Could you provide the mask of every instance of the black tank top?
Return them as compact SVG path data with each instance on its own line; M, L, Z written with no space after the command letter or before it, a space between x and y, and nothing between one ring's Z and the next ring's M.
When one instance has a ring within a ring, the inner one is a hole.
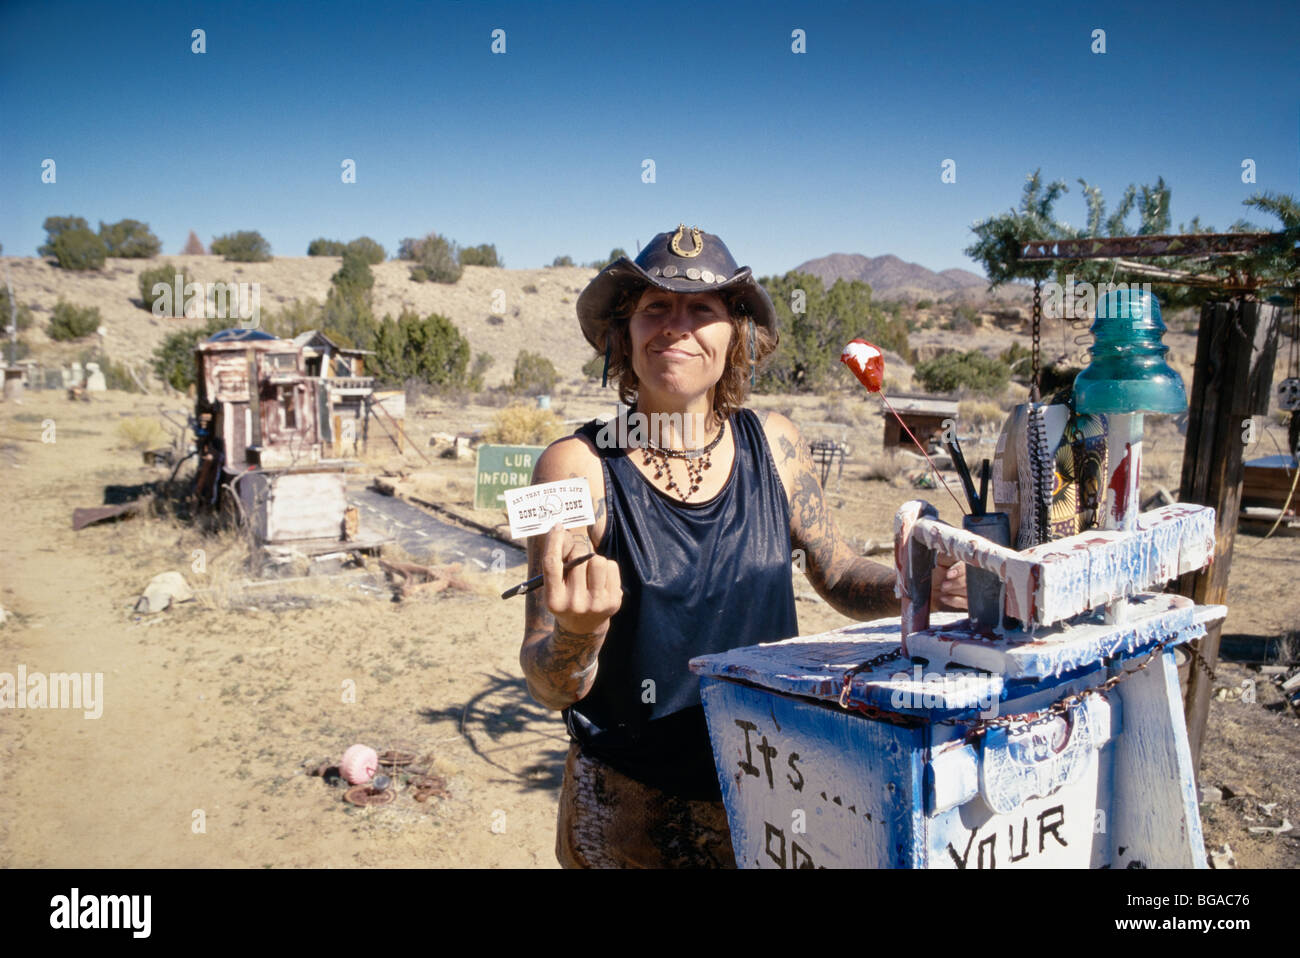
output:
M740 410L728 419L736 449L732 472L724 488L711 500L686 504L653 486L628 458L629 450L600 447L601 425L592 421L577 431L595 443L602 462L607 510L606 530L597 552L618 562L625 593L601 650L595 683L587 696L563 712L570 733L585 752L638 780L689 798L720 798L697 679L686 665L695 656L792 637L798 632L793 593L789 506L760 422L752 411Z

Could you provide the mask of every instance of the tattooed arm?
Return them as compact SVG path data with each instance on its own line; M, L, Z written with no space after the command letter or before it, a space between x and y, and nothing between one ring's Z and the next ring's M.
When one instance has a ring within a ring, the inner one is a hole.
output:
M622 593L617 562L598 556L564 575L563 562L592 551L603 536L606 516L603 477L597 455L582 439L565 439L552 444L540 457L531 480L537 483L582 476L588 479L593 494L596 523L587 530L554 528L545 536L533 536L527 542L529 577L544 574L545 585L526 596L525 635L519 658L531 696L549 709L563 709L587 696L595 679L599 652L608 629L609 619L621 605Z
M863 620L899 614L900 604L894 593L896 574L894 568L858 555L840 535L830 514L808 446L788 418L775 413L763 415L765 432L789 500L791 519L791 539L793 546L804 551L806 573L815 590L838 612L851 618ZM964 608L964 567L957 563L947 575L934 575L933 608Z

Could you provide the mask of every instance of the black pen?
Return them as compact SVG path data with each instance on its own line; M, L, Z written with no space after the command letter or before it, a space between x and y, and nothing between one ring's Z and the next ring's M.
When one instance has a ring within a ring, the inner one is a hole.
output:
M531 592L542 586L544 581L544 574L536 576L509 589L502 593L502 599ZM593 557L597 554L593 552L570 560L565 563L563 569L565 574Z

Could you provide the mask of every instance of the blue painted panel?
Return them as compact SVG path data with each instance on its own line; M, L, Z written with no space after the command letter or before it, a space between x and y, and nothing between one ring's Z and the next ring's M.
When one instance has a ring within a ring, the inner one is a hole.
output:
M772 694L736 683L705 677L701 689L738 865L745 868L798 867L919 867L924 864L926 827L923 813L921 728L873 721L828 706Z

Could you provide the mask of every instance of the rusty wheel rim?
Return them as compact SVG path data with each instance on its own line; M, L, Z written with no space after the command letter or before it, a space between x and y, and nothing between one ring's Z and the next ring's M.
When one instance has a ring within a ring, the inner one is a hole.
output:
M385 805L392 802L395 798L395 793L392 787L381 791L368 785L360 785L349 789L344 795L345 801L357 806L363 807Z
M381 766L398 767L403 767L412 764L415 760L415 753L390 749L379 754L378 761Z

